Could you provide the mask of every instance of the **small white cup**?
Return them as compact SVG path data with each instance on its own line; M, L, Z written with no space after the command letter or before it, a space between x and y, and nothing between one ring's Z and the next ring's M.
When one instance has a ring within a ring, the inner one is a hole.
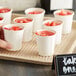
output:
M4 13L0 13L0 17L1 15L4 19L4 24L10 24L11 22L12 11L13 10L9 8L10 10L10 11ZM9 7L0 7L0 9L4 8L8 8Z
M36 34L37 40L36 38L37 42L38 50L39 55L44 56L52 56L54 54L55 42L55 34L51 36L41 36ZM37 32L45 31L43 28L42 30L38 30ZM56 33L55 31L51 31L51 32ZM47 31L48 31L48 30L47 29Z
M7 41L11 44L12 48L13 49L7 49L10 51L19 51L21 49L22 45L22 41L23 37L24 27L20 25L14 24L10 24L3 26L3 27L5 39ZM15 30L17 31L12 30L8 30L4 28L11 28L13 26L18 26L22 28L21 30Z
M32 19L28 17L18 17L14 19L13 18L13 22L16 24L19 24L23 26L24 26L24 31L23 38L23 42L27 42L31 40L32 40L33 32L33 24L33 19ZM18 23L14 20L19 19L25 19L23 18L27 19L25 18L30 19L32 20L32 21L31 21L27 23Z
M58 13L62 10L57 10L54 12L54 16L59 19L63 21L63 29L62 33L65 34L71 33L72 28L72 24L74 12L71 10L65 10L63 11L68 11L72 13L71 15L66 15L64 16L56 14Z
M60 44L61 43L62 35L62 30L63 22L60 20L54 19L56 20L47 20L43 22L43 28L48 30L52 30L56 31L56 37L55 42L56 44ZM46 26L45 22L46 24L47 22L51 23L53 21L59 21L61 23L59 25L53 26Z
M33 18L34 22L33 28L33 32L34 32L42 28L42 23L44 18L45 10L41 8L30 8L26 10L25 9L25 13L27 17ZM34 11L40 11L42 13L38 14L29 14L29 12L33 12Z

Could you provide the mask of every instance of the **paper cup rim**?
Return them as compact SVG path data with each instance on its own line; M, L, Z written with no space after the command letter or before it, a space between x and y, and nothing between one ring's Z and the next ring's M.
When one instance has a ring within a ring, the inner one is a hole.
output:
M60 24L56 26L47 26L44 24L50 21L56 21L54 20L47 20L43 21L43 26L50 27L57 27L62 25L63 23L63 21L58 19L56 20L61 21L61 24Z
M17 17L13 19L13 22L19 24L28 24L33 22L34 20L32 18L28 17ZM33 20L27 23L18 23L14 21L17 19L21 19L22 18L26 18L31 19Z
M59 16L66 17L74 15L74 11L72 10L68 10L64 9L65 11L69 11L73 14L69 15L65 15L65 16L55 14L61 11L62 10L58 10L54 11L54 13L52 14Z
M41 29L39 31L38 29L35 33L36 36L43 37L51 37L55 35L56 33L57 32L53 30ZM46 36L41 36L36 34L36 32L40 32L41 31L49 31L54 33L54 35Z
M6 24L8 25L4 25L3 27L2 26L3 30L7 30L5 29L4 29L6 26L10 26L10 27L14 26L18 26L22 27L22 30L16 30L18 31L10 30L7 31L14 31L15 32L24 30L24 26L17 24Z
M2 7L0 5L0 9L3 8L8 8L9 9L11 10L10 11L2 13L0 13L1 14L5 14L13 11L13 9L11 9L12 8L2 6Z
M38 14L29 14L32 15L39 15L45 13L45 9L41 8L29 8L25 10L24 13L27 14L28 14L29 10L36 10L39 9L37 10L42 10L42 13Z

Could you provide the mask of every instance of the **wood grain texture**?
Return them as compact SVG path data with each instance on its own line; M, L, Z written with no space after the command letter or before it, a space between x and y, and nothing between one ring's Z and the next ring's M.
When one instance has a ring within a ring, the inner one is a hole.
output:
M53 57L54 56L46 57L39 56L37 47L36 40L35 36L33 34L33 38L32 41L23 43L23 46L21 50L19 51L14 52L8 51L4 49L0 49L0 59L4 59L9 60L18 61L31 63L40 64L47 65L51 65ZM73 26L72 31L70 34L64 35L62 36L62 40L61 44L57 45L56 44L54 55L61 54L76 53L76 51L73 52L73 49L71 52L70 47L72 49L75 47L71 47L74 43L74 42L76 39L76 22L73 22ZM25 15L13 14L12 17L12 19L16 17L22 16L26 16Z

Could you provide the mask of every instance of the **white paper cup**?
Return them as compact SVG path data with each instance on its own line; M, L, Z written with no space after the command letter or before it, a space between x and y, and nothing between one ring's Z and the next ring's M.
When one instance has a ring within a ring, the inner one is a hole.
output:
M45 10L41 8L30 8L26 10L25 11L26 16L34 19L34 21L33 32L34 32L42 28L42 23L44 18ZM33 12L34 11L41 11L43 13L37 14L29 14L29 12Z
M56 37L55 42L56 44L60 44L61 42L62 36L62 32L63 22L59 20L55 20L57 19L53 20L47 20L43 22L43 28L48 30L52 30L56 31ZM47 26L44 24L48 22L51 23L53 21L59 21L61 23L59 25L53 26Z
M70 15L66 15L64 16L56 14L58 13L62 10L57 10L54 12L54 16L57 18L62 20L63 22L63 32L62 30L63 34L66 34L71 33L72 28L72 24L74 12L71 10L66 10L64 11L69 11L73 14Z
M1 15L4 19L4 24L10 24L11 22L12 11L13 10L9 8L10 10L10 11L4 13L0 13L0 17ZM8 8L9 7L0 7L0 9L4 8Z
M37 38L36 40L37 40L38 51L39 55L44 56L52 56L54 54L55 42L55 34L51 36L41 36L36 34ZM36 32L40 32L45 30L39 30ZM50 31L55 33L57 32L54 31Z
M23 42L26 42L32 40L33 32L33 23L33 19L26 17L18 17L16 18L12 21L16 24L19 24L23 26L24 26L24 31L23 38ZM24 18L31 19L32 21L31 21L27 23L18 23L14 20L19 19L23 19Z
M19 51L21 49L22 45L22 41L23 37L24 27L16 24L9 24L4 26L3 25L4 34L6 42L7 41L11 44L12 48L13 49L7 49L10 51ZM5 28L9 28L13 26L19 26L23 29L22 30L18 30L16 31L12 30L8 30L4 29Z

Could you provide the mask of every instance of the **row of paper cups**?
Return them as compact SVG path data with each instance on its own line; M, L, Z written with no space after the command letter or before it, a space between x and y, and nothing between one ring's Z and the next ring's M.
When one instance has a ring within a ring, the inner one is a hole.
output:
M54 37L53 35L51 36L41 36L36 34L37 38L37 43L39 55L46 56L48 56L53 55L55 46L55 44L59 44L61 43L62 31L64 35L65 34L72 32L71 31L72 27L72 23L74 12L72 11L71 10L72 14L68 16L69 15L63 16L62 16L55 14L61 10L59 10L54 12L54 16L59 20L61 20L62 23L58 26L50 26L52 27L48 26L45 26L46 21L47 22L51 22L53 20L47 20L43 21L45 13L45 10L40 8L30 8L26 10L25 11L26 17L18 17L14 19L13 20L14 24L10 24L11 20L12 10L10 12L4 13L0 13L2 14L1 16L5 19L4 22L3 30L4 30L5 40L9 42L12 46L12 50L11 48L12 51L20 50L22 46L22 41L24 41L24 42L32 40L33 32L36 33L34 32L42 31L46 30L54 32L51 30L55 30L53 31L57 33L54 34ZM28 23L19 23L15 22L16 19L20 19L21 18L25 18L32 19L32 21ZM14 31L5 29L4 28L8 28L13 26L22 26L23 28L22 30ZM28 13L33 11L41 11L41 13L37 14L30 14Z

